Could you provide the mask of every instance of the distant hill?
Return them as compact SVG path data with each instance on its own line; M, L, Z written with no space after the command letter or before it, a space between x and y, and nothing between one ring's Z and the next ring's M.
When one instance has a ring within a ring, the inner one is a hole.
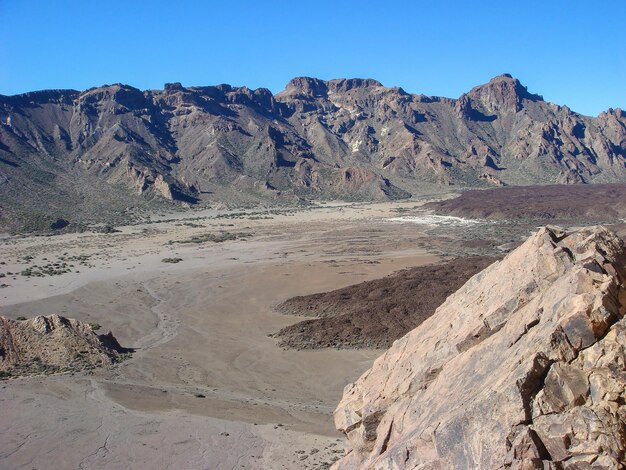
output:
M306 77L294 78L281 93L224 85L186 88L177 83L165 85L164 90L140 90L120 83L82 91L52 90L0 97L0 226L9 229L38 228L61 218L74 222L107 221L144 207L181 202L192 204L210 202L238 206L260 203L291 203L306 199L381 200L431 192L451 184L466 187L568 183L626 182L626 112L610 109L596 117L582 116L565 107L546 102L538 95L532 94L516 79L505 73L455 99L409 94L399 88L388 88L371 79L341 79L325 81Z

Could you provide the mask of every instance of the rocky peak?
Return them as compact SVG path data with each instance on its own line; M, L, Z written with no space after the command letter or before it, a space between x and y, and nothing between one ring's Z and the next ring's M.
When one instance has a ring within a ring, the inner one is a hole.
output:
M619 108L609 108L608 110L599 114L598 118L603 122L612 122L616 123L621 121L625 127L626 125L626 112Z
M323 97L327 95L328 89L326 82L320 79L308 77L295 77L288 83L284 91L279 94L280 96L307 97L311 98L316 97Z
M165 83L164 86L164 91L184 91L185 89L180 82L175 82L173 83Z
M274 98L270 90L263 88L255 89L253 90L245 86L243 87L234 88L228 93L226 93L226 101L233 103L246 105L259 106L266 109L272 109L274 105Z
M347 386L335 414L335 423L348 439L347 453L333 469L498 469L620 469L626 457L626 255L621 239L602 227L591 227L570 233L554 226L540 229L510 255L471 278L462 288L448 298L427 321L394 343L356 383Z
M269 89L265 88L259 88L251 91L251 100L255 103L263 108L268 109L275 110L275 102L274 97L272 93Z
M524 100L535 101L544 101L541 96L529 93L527 88L509 74L502 74L492 79L486 84L478 86L472 89L467 95L471 100L481 104L489 112L506 112L513 113L522 110Z
M284 91L278 95L288 97L304 97L313 98L326 97L329 92L336 93L344 93L354 89L364 89L376 87L382 87L381 83L373 79L363 79L359 78L343 79L335 79L327 81L315 78L305 77L296 77L290 81Z
M141 90L131 86L118 83L90 89L82 93L77 100L79 105L103 105L109 103L114 103L129 109L146 107L148 104L147 98Z

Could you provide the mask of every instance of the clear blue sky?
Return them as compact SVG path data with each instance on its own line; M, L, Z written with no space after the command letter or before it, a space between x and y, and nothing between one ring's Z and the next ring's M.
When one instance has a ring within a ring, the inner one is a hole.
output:
M165 82L181 81L186 86L225 83L281 91L291 77L306 75L326 79L344 77L372 77L389 86L401 86L408 92L455 97L501 73L511 73L532 91L584 114L594 115L610 107L626 107L626 0L553 0L531 1L496 0L420 1L280 1L190 1L0 0L0 95L50 88L84 89L108 83L123 82L142 89L161 88Z

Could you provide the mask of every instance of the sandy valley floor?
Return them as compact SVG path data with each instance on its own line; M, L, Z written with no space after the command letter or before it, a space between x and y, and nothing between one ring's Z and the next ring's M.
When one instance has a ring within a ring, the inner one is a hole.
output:
M106 234L81 233L49 237L6 238L0 241L0 271L17 273L29 266L58 262L59 258L74 260L71 273L43 277L5 276L0 293L0 313L12 317L55 313L102 325L102 331L111 330L123 346L137 348L132 358L110 370L0 381L0 468L120 468L225 469L252 468L325 468L343 452L341 437L333 430L332 413L346 384L366 370L379 352L348 350L295 351L281 349L269 334L301 319L274 313L272 306L292 296L328 290L385 275L405 267L434 262L438 258L420 248L420 226L387 221L401 208L410 209L417 205L413 203L326 206L308 210L263 214L193 212L184 219L165 215L159 223L122 227L120 233ZM201 241L204 234L224 231L238 235L240 239L221 242ZM175 264L161 262L167 257L183 259ZM195 236L198 243L182 243Z

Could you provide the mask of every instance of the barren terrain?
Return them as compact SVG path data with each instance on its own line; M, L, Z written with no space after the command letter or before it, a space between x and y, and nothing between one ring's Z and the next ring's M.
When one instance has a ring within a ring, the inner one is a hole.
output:
M462 193L459 197L427 204L427 208L434 210L440 214L474 218L551 220L560 221L583 220L587 222L604 221L617 218L622 219L626 218L626 184L596 184L594 185L572 185L524 186L485 190L469 190Z
M0 466L8 468L79 468L324 468L341 454L343 448L330 417L344 386L368 367L378 352L367 350L340 351L332 349L313 351L282 350L270 334L300 319L275 312L272 307L295 294L305 295L380 277L407 267L434 262L439 258L420 247L421 232L416 225L389 222L394 206L384 204L324 207L308 211L266 215L195 213L192 221L163 215L163 222L119 228L121 232L70 234L47 237L5 238L2 242L1 314L14 318L54 313L101 325L102 331L112 330L123 347L136 348L132 358L115 367L79 373L9 379L0 383L0 400L3 411L0 432Z
M387 348L395 341L429 318L448 296L455 292L471 277L496 261L496 257L476 257L460 258L446 263L410 268L377 280L367 281L329 292L291 298L279 306L280 311L291 314L318 317L288 326L276 334L281 345L297 348L347 347Z
M542 221L511 218L496 220L437 215L424 209L422 201L367 204L326 203L307 208L233 211L202 210L153 214L147 223L116 227L108 233L83 232L46 236L6 236L0 240L0 314L12 318L57 314L100 326L102 333L111 330L123 347L135 349L132 357L118 365L81 372L9 378L0 382L1 423L0 430L0 468L269 468L326 468L342 454L343 442L333 426L331 415L345 386L369 367L379 351L371 349L294 349L281 347L273 333L302 321L302 317L279 313L275 308L290 298L328 292L401 272L391 279L403 279L388 294L409 293L417 279L429 294L406 299L394 306L383 290L373 292L365 313L395 312L399 309L414 316L406 321L390 317L376 341L370 341L367 330L352 346L380 346L409 327L420 315L413 306L434 307L437 302L431 286L451 289L480 267L463 260L446 265L460 268L452 274L443 266L404 270L469 256L500 256L519 244ZM340 338L331 344L342 348L356 326L349 322L342 329L321 320L307 333L312 339ZM355 293L377 283L348 288L342 292Z

